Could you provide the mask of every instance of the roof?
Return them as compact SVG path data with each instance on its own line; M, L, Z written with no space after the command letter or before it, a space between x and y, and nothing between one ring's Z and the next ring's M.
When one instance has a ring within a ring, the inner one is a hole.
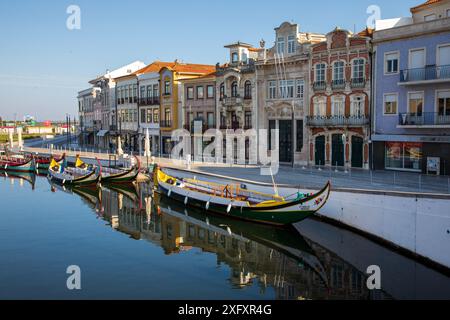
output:
M155 61L149 65L139 70L134 73L135 75L139 75L143 74L152 73L156 72L157 74L163 67L167 67L170 66L174 64L174 62L167 62Z
M442 2L444 0L429 0L417 6L411 8L411 12L414 13L426 8L427 7L434 4Z
M239 41L238 42L223 46L226 48L236 47L237 46L249 48L253 48L253 46L247 43L246 43Z
M194 64L188 63L181 63L177 61L176 61L170 65L165 67L167 68L178 73L197 74L209 74L216 71L216 67L213 65Z
M198 81L211 79L211 80L215 79L216 75L216 73L215 71L198 77L192 78L180 79L180 80L188 82L198 82Z
M367 27L367 28L356 34L359 36L364 37L372 37L373 35L374 29Z

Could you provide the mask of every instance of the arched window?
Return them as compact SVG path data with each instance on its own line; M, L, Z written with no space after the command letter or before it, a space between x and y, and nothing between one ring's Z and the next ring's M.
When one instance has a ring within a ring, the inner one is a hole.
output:
M223 82L220 86L220 100L222 101L225 96L225 87Z
M236 81L234 81L231 86L231 96L233 97L237 97L238 95L238 86Z
M252 97L252 86L250 81L246 81L244 87L244 99L251 99Z

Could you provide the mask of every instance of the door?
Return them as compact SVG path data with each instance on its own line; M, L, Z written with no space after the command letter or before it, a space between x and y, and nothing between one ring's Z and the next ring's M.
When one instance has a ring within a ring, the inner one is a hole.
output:
M325 163L325 136L320 136L316 138L315 143L315 164L319 166L323 166Z
M352 141L351 158L352 156L351 163L352 167L357 168L362 168L363 166L363 139L359 137L353 136L352 137Z
M292 160L292 122L288 120L280 120L279 123L279 137L280 141L279 145L280 149L280 162L291 162Z
M446 79L450 78L450 45L444 45L446 46L442 46L438 47L438 62L437 60L438 65L437 76L441 79L445 78Z
M332 161L331 165L334 166L344 166L344 145L342 139L342 135L340 134L336 134L332 135Z

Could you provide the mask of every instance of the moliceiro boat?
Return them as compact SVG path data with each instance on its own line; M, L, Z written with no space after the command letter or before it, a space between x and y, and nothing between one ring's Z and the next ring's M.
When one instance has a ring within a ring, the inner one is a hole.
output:
M276 225L287 225L302 221L312 215L323 207L327 201L331 190L330 182L327 183L322 190L314 194L305 194L297 193L294 198L290 200L275 194L267 194L247 189L245 185L235 184L220 184L209 181L199 180L195 178L178 178L165 173L160 167L156 166L154 172L154 182L158 192L172 199L182 202L186 206L191 206L215 213L221 214L231 217L261 223Z
M51 182L58 183L63 185L78 186L93 186L97 185L100 181L101 177L101 166L87 166L84 170L76 167L68 167L64 164L66 163L60 164L53 159L52 158L48 171L48 178Z
M107 184L120 184L133 183L136 179L139 173L141 168L139 159L136 157L134 157L136 161L134 165L127 169L117 168L113 168L103 167L101 171L101 179L102 183ZM89 166L85 163L77 155L76 160L75 167L80 170L88 170Z
M0 159L0 170L10 171L25 172L35 172L36 170L36 163L34 157L24 158L1 156Z

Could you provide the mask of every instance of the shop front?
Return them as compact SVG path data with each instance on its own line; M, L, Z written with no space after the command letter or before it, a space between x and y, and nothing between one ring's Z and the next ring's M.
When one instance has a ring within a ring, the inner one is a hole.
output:
M385 142L385 169L408 171L418 172L422 172L423 144L418 142Z

